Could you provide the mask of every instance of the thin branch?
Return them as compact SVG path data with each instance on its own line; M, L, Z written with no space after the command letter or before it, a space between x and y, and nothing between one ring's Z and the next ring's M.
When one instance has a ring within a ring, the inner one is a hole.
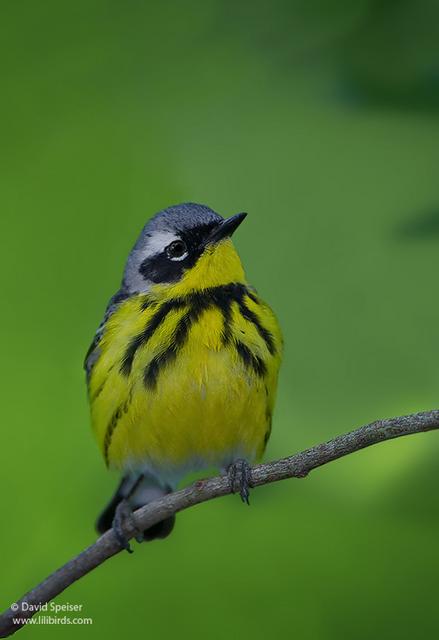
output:
M377 421L286 458L252 467L252 486L254 487L289 478L303 478L313 469L372 445L406 435L425 432L439 428L439 409L410 415ZM121 550L112 530L109 530L94 543L55 572L17 601L15 609L11 607L0 616L0 637L7 637L19 629L24 623L14 623L14 618L31 618L36 611L31 611L32 607L22 607L23 603L35 606L47 603L75 582ZM133 515L133 523L127 524L126 533L128 538L133 538L138 530L144 530L178 512L200 503L231 493L229 479L225 476L198 481L186 488L154 501L136 511Z

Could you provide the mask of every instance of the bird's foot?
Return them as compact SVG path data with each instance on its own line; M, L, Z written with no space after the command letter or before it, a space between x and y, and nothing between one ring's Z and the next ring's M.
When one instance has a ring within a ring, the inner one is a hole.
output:
M119 503L116 508L112 526L116 539L122 549L124 549L130 553L134 553L130 545L126 532L127 523L134 527L133 517L132 516L133 511L128 500L123 498Z
M243 502L249 505L249 490L252 485L251 468L245 459L239 459L235 461L228 467L227 472L231 487L232 493L239 493Z

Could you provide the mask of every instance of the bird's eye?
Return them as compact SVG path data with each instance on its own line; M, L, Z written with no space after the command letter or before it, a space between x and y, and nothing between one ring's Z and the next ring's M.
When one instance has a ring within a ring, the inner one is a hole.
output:
M166 247L166 253L169 259L174 260L183 260L187 256L188 252L186 243L182 240L175 240Z

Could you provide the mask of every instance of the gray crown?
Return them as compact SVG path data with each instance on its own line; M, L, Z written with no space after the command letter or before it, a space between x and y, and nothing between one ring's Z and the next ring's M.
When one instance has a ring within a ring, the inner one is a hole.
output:
M211 224L223 220L221 216L207 206L194 203L182 203L165 209L157 213L147 222L142 231L136 244L140 243L145 236L158 231L169 231L173 232L184 231L199 226Z

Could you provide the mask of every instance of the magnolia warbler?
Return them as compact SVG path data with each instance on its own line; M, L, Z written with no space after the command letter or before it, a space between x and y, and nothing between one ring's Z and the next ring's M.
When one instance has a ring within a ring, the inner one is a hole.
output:
M249 465L261 458L269 438L282 348L281 332L274 313L247 282L240 259L230 238L247 214L241 213L225 219L206 206L188 203L173 206L158 213L146 224L127 259L121 287L111 299L86 357L85 364L93 428L107 466L119 470L123 476L114 496L97 521L97 530L101 534L113 526L121 545L130 550L123 534L124 519L135 509L175 489L180 480L189 472L215 467L230 474L232 485L248 503L248 488L251 482ZM175 521L173 516L140 533L138 539L163 538L171 532Z

